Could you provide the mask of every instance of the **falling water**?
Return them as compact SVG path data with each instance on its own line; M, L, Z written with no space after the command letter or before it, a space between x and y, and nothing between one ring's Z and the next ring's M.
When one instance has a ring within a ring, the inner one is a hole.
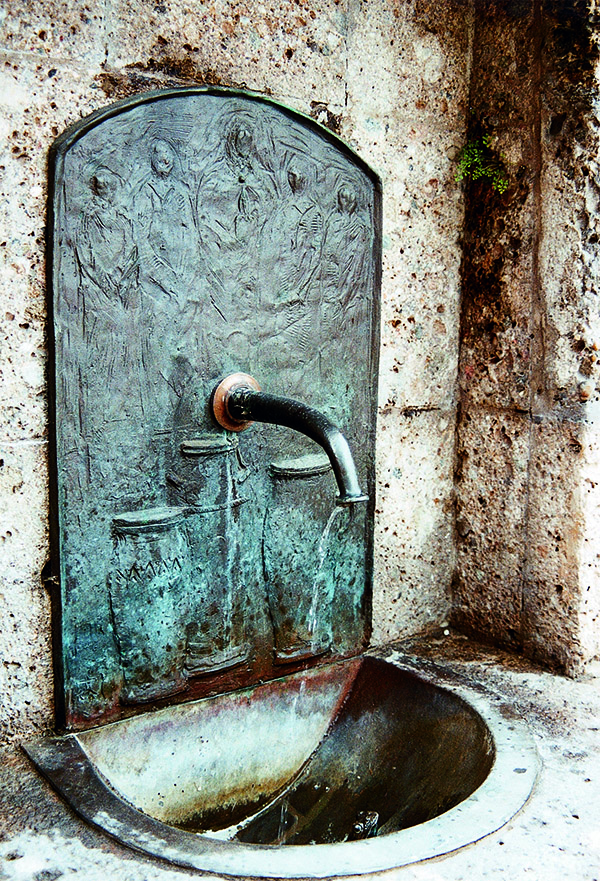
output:
M303 700L306 688L306 680L303 678L300 683L300 687L298 692L294 696L292 704L292 712L295 716L298 712L297 707L300 702L301 711L302 713L303 704Z
M233 582L234 560L236 543L233 539L234 531L233 496L233 476L230 456L228 452L225 456L226 481L225 522L225 534L227 541L227 546L225 588L225 595L223 605L223 647L225 652L229 651L232 647Z
M309 610L307 623L313 646L317 645L316 634L318 620L319 600L319 596L321 584L321 574L326 558L329 547L331 534L334 522L338 515L345 510L341 507L336 506L332 511L328 519L320 539L318 547L318 558L317 569L313 580L311 605Z
M275 843L278 844L283 842L286 830L287 824L288 798L286 797L282 799L280 810L280 816L277 837Z

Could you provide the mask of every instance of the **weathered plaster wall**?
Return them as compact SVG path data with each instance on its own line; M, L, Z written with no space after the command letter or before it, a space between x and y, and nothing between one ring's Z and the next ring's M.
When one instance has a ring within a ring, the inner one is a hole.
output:
M378 643L447 619L449 612L449 578L454 562L452 473L454 453L460 255L459 240L462 217L462 194L454 179L454 158L464 136L469 51L470 5L459 1L447 3L384 2L355 4L348 72L348 120L341 132L384 176L384 251L378 455L379 487L376 526L376 564L373 642Z
M470 101L470 138L487 131L505 156L511 187L500 197L481 181L467 187L462 282L460 397L457 456L457 560L453 620L461 628L524 650L528 655L574 675L599 651L600 634L598 568L599 553L598 364L600 313L598 307L598 191L597 44L599 24L594 3L559 0L496 1L475 5L474 46Z
M0 727L6 740L52 726L52 687L49 601L39 576L47 557L47 450L45 366L44 234L47 150L53 139L78 118L129 93L191 82L233 84L269 94L331 126L382 174L385 194L381 401L374 637L376 643L444 621L449 611L449 586L453 563L453 517L452 484L458 344L459 238L462 221L462 196L454 181L453 157L464 139L468 64L469 5L461 0L305 0L259 3L108 0L91 3L14 0L0 11L0 196L2 265L0 271L0 408Z

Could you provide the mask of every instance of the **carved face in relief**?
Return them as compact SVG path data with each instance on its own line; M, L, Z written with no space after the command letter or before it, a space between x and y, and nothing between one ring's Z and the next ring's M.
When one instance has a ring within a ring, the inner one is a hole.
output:
M227 140L227 152L233 158L247 159L251 154L253 147L253 136L251 131L247 128L243 126L235 126L229 133Z
M338 208L343 213L352 214L356 209L357 201L356 196L349 185L343 185L338 192Z
M307 180L305 174L303 174L301 170L294 166L291 166L288 171L288 181L293 193L301 193L306 187Z
M99 202L103 204L108 204L113 202L119 185L119 179L117 175L109 169L105 167L98 167L90 179L90 189Z
M153 144L151 155L151 165L153 170L159 177L164 178L168 176L171 172L175 161L175 153L172 147L164 140L158 140Z

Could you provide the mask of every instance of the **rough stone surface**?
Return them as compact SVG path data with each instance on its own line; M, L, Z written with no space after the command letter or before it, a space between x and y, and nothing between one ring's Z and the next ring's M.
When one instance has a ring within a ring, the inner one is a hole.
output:
M450 610L448 592L442 589L439 575L441 567L451 568L453 557L453 529L448 515L452 508L452 484L450 476L454 453L454 434L455 412L435 410L401 412L393 407L382 412L380 419L380 438L377 466L381 490L376 514L375 557L375 581L382 586L374 598L374 629L372 639L375 644L382 645L400 631L415 632L413 628L424 629L446 620Z
M580 425L563 422L545 422L533 425L529 479L529 510L526 551L527 559L523 599L523 639L525 648L531 657L553 662L555 666L577 674L584 660L579 633L580 628L578 611L581 601L581 589L579 581L580 552L584 523L579 482L583 447L579 440Z
M433 406L445 410L454 403L458 351L459 247L460 221L462 217L461 192L454 179L453 149L462 143L466 108L465 61L468 56L469 13L464 4L438 4L434 22L427 14L428 4L419 4L413 13L409 4L350 4L347 113L341 120L341 134L355 144L362 155L372 155L384 182L384 296L382 306L382 367L380 377L380 401L383 406Z
M512 4L494 1L488 4L476 6L470 88L468 142L476 142L483 136L489 137L496 154L504 155L509 172L509 189L503 194L494 191L487 176L465 184L465 218L461 272L462 290L461 320L460 386L463 399L470 404L527 409L529 402L531 301L535 278L533 246L536 193L535 130L535 41L532 3Z
M105 3L83 3L75 5L67 0L47 0L42 4L33 3L29 0L11 0L10 7L4 7L0 16L0 45L3 49L31 54L32 60L51 59L64 62L80 62L100 64L103 60L104 12Z
M487 638L520 644L521 598L526 535L525 530L527 511L527 476L529 445L529 424L522 414L500 409L485 411L475 407L463 410L458 434L456 484L457 496L457 561L453 602L453 617L457 625L468 631L486 634Z
M454 580L452 620L465 631L518 647L522 646L522 603L527 515L530 444L531 350L534 346L533 294L536 287L536 212L539 202L539 163L536 159L537 68L535 62L538 47L534 3L511 4L494 2L474 5L473 53L470 82L468 142L475 142L487 135L497 158L503 155L509 186L504 195L495 191L487 177L465 182L465 217L461 271L462 290L459 367L460 415L457 433L456 491L457 497L456 545L457 563Z
M530 656L576 675L598 651L597 610L598 510L593 491L600 476L593 449L597 428L599 320L597 306L598 280L598 124L596 114L598 87L598 17L593 4L533 0L523 3L476 4L471 78L469 139L488 135L507 172L509 187L503 195L496 193L485 178L467 184L462 276L460 373L461 419L457 483L458 507L473 510L475 483L463 481L462 460L487 460L490 471L476 476L483 488L489 474L500 473L506 459L506 442L501 434L471 434L464 424L479 407L478 422L484 424L490 411L505 420L507 412L523 423L518 469L520 486L516 492L512 480L496 490L496 506L479 511L477 530L463 534L458 517L454 621L466 629L524 649ZM472 577L478 572L494 572L493 584L512 600L498 609L491 600L491 586ZM502 522L497 513L518 511L521 545L514 545L514 516ZM496 538L484 548L481 537L487 533Z
M7 443L0 440L0 571L2 575L0 586L0 690L2 696L0 742L5 742L29 730L49 730L53 723L52 691L53 685L50 645L49 602L40 574L48 555L46 521L40 514L47 505L46 443Z
M600 463L597 457L597 437L600 426L600 359L600 314L597 303L600 286L600 262L598 258L599 214L599 147L598 100L600 76L600 54L598 46L600 19L595 4L571 4L567 11L558 0L545 0L546 28L540 128L542 168L540 278L546 317L540 350L540 381L535 389L534 409L563 424L543 430L539 436L541 448L554 438L553 449L548 450L546 470L551 486L538 488L539 503L549 509L553 493L563 513L562 521L554 515L552 521L568 547L550 542L552 567L557 576L545 572L536 592L537 614L531 622L532 635L539 624L554 655L566 655L565 666L576 673L589 658L598 657L600 647L598 567L600 560L596 487L600 480ZM540 493L548 491L543 503Z
M582 600L579 604L580 641L584 658L592 658L600 656L600 558L597 547L597 533L600 514L600 483L598 476L600 465L600 433L589 429L585 431L582 455L583 460L580 471L581 505L583 521L583 540L580 551L579 568L579 580Z
M541 186L542 197L540 209L541 236L540 259L541 307L545 310L538 356L543 371L535 391L537 409L552 409L562 418L587 418L589 405L599 401L597 388L599 376L597 351L600 344L600 318L597 307L598 282L600 271L597 245L600 228L598 218L598 153L600 138L597 115L600 54L597 40L600 29L600 18L593 3L564 4L559 0L544 0L544 42L540 116Z
M470 13L467 5L460 3L437 4L434 16L428 4L349 4L347 110L341 119L340 131L381 173L384 187L382 340L379 391L380 410L378 452L379 493L377 507L373 640L377 643L445 619L449 610L449 578L453 564L453 500L451 480L458 348L459 282L459 238L462 213L460 190L455 181L453 157L463 138L466 103L466 82Z
M291 4L284 1L259 4L250 2L234 3L225 0L212 4L192 4L176 0L150 8L141 0L133 2L112 3L108 19L107 66L109 70L128 72L144 71L215 84L234 84L281 97L288 96L302 99L305 106L312 100L321 103L343 105L345 96L347 13L347 4L321 0Z

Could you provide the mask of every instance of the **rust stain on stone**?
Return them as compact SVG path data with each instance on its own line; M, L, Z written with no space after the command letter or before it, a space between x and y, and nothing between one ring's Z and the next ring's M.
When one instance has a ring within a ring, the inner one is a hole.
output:
M223 86L245 89L247 84L224 79L211 69L197 70L189 59L163 57L159 60L151 57L147 63L138 62L127 66L124 72L105 71L94 78L108 98L119 99L153 89L181 86L191 82L198 85ZM270 90L266 89L264 94L270 94Z
M337 135L341 135L341 126L342 114L336 114L332 113L327 104L322 102L312 101L310 115L315 120L329 129Z

